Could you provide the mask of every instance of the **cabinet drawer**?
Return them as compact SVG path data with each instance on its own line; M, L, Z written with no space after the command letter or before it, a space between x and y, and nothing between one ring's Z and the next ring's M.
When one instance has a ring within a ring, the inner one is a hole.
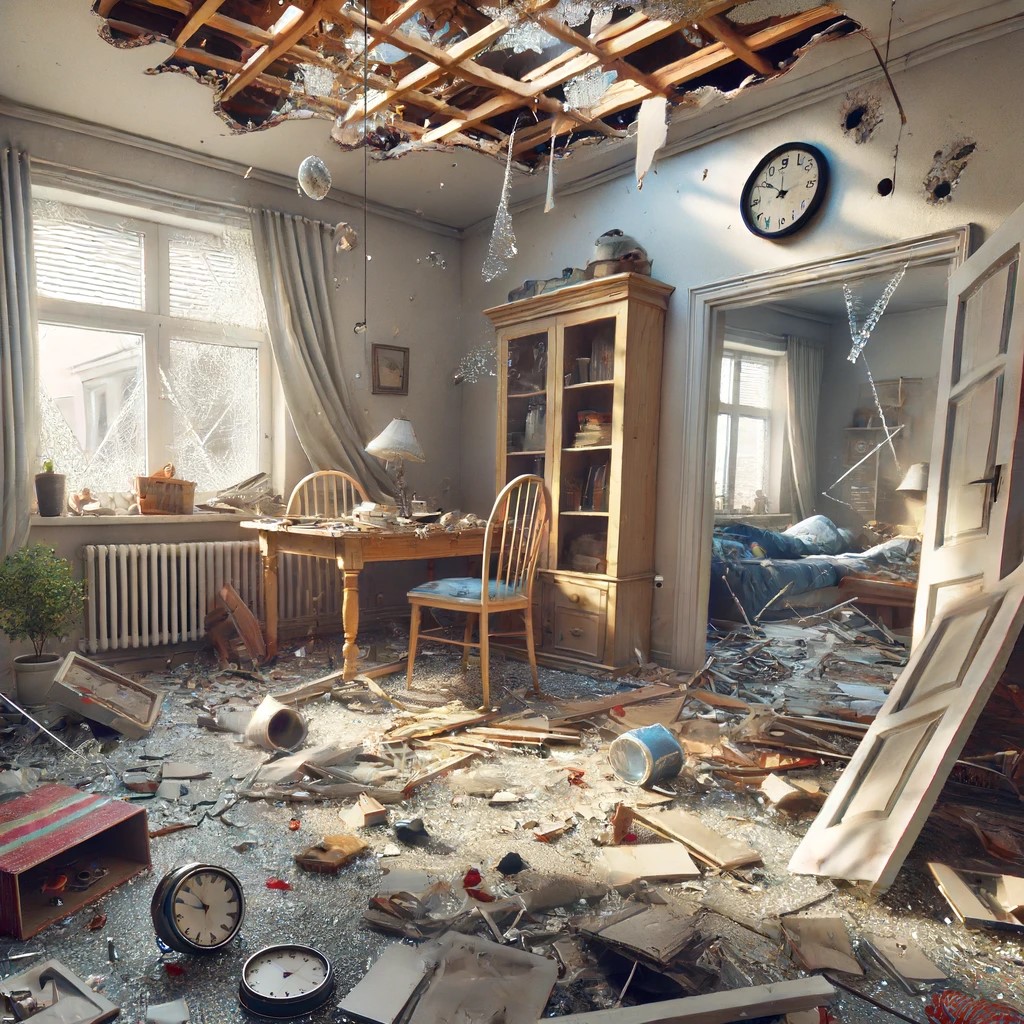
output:
M602 588L563 580L558 580L553 584L554 604L556 608L562 608L568 611L579 611L603 615L605 610L606 591Z
M565 609L556 605L553 618L553 642L556 649L600 660L603 654L604 630L604 621L603 616L591 613Z

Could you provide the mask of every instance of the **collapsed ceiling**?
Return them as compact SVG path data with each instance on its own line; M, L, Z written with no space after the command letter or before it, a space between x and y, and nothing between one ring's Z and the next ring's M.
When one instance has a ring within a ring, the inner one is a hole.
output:
M94 0L93 11L104 19L100 34L118 48L167 43L174 51L151 74L167 71L188 74L214 89L214 108L235 132L265 129L286 119L318 117L332 120L331 139L345 151L366 145L376 157L393 157L415 150L461 146L505 159L511 142L513 160L534 168L579 142L625 137L644 100L660 96L671 106L697 106L710 94L725 93L784 74L811 40L846 34L859 28L834 7L781 0L753 0L740 4L698 0L661 0L633 8L605 0L520 0L492 8L479 0L372 0L360 4L338 0Z

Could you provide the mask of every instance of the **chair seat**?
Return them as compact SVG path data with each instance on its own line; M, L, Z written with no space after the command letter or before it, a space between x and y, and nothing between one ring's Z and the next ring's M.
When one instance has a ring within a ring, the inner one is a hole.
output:
M408 593L409 599L429 600L435 598L469 604L479 604L482 597L482 586L480 576L466 578L448 578L427 582L412 589ZM490 580L488 584L488 600L500 602L525 598L521 591L500 581Z

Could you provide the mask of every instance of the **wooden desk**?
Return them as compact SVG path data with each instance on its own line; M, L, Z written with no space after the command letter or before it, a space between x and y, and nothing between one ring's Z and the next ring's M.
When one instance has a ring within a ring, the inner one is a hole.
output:
M358 674L358 655L357 638L359 619L358 581L360 571L366 563L471 556L481 556L483 547L484 528L455 532L437 532L421 538L411 531L356 531L332 534L328 528L300 529L277 523L247 521L240 524L244 528L258 530L263 565L268 657L273 657L278 651L278 555L287 553L334 560L343 576L342 623L345 640L343 651L345 680Z

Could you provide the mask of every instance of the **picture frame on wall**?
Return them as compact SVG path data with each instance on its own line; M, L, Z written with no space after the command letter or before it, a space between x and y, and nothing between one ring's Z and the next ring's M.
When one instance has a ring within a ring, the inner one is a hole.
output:
M408 395L408 385L410 354L410 348L380 344L372 344L371 349L372 377L372 393L386 395Z

